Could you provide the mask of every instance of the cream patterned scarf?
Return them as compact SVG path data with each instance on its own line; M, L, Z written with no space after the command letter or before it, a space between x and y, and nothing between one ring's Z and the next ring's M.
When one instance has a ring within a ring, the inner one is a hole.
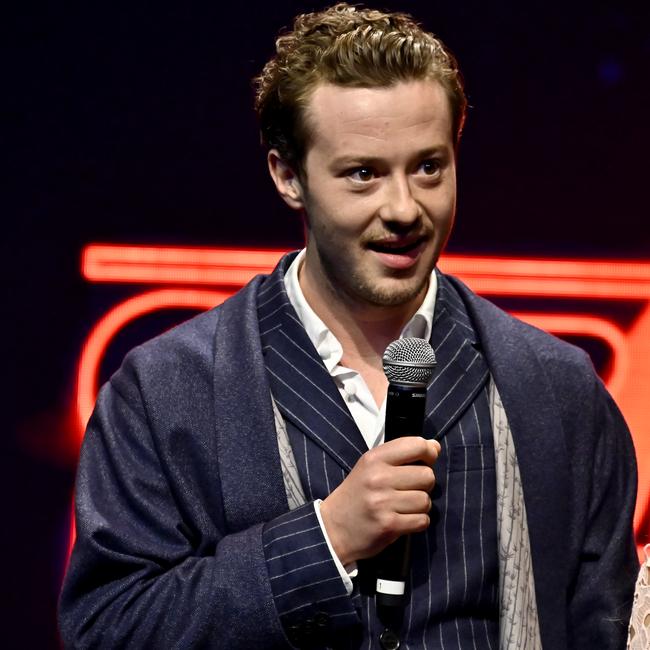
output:
M636 585L631 617L629 626L627 646L628 650L647 650L650 646L650 543L644 549L646 560L641 566Z

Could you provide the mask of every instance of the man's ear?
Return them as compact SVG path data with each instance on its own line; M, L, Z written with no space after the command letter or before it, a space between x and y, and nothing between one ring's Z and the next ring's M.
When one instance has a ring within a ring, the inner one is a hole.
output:
M304 209L303 194L302 186L298 177L293 168L284 161L276 149L272 149L268 152L267 159L268 169L274 183L279 194L292 209L300 210Z

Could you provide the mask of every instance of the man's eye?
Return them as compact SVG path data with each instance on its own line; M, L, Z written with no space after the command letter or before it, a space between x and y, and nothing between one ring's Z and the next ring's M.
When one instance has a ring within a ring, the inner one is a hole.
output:
M426 160L420 164L420 168L424 174L432 176L437 174L440 172L441 166L440 161L435 159Z
M349 172L348 175L352 180L359 182L366 182L370 181L375 177L375 173L373 169L368 167L359 167Z

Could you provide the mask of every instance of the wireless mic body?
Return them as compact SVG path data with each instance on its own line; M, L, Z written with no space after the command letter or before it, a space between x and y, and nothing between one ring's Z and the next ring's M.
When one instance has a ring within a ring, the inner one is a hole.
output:
M426 387L431 378L436 361L434 352L428 342L423 339L413 338L404 338L393 342L387 348L383 357L384 370L389 382L386 405L385 442L401 437L422 435L425 415ZM379 554L377 564L376 601L378 606L396 607L403 604L407 577L410 567L410 536L406 535L399 538Z
M401 437L422 435L425 412L426 386L410 385L391 382L388 388L386 409L385 432L384 440L387 442Z

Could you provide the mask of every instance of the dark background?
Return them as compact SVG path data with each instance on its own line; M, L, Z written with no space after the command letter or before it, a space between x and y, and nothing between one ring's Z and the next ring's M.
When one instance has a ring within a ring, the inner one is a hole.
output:
M75 453L69 442L69 411L80 344L93 322L115 301L117 290L84 283L79 272L79 250L89 242L168 244L296 246L302 241L300 223L275 196L258 142L250 81L272 52L275 33L298 12L324 7L327 3L278 0L269 3L195 4L134 3L128 9L112 3L53 3L13 10L2 20L9 51L2 57L3 151L8 154L8 170L3 174L2 249L4 360L2 367L7 427L2 436L1 490L4 498L2 614L6 621L0 634L3 647L57 648L54 603L60 584L68 530L67 514L74 477ZM465 76L471 107L459 157L459 217L449 248L453 252L648 259L650 239L647 217L649 130L650 11L647 3L395 1L371 5L410 11L457 53Z

